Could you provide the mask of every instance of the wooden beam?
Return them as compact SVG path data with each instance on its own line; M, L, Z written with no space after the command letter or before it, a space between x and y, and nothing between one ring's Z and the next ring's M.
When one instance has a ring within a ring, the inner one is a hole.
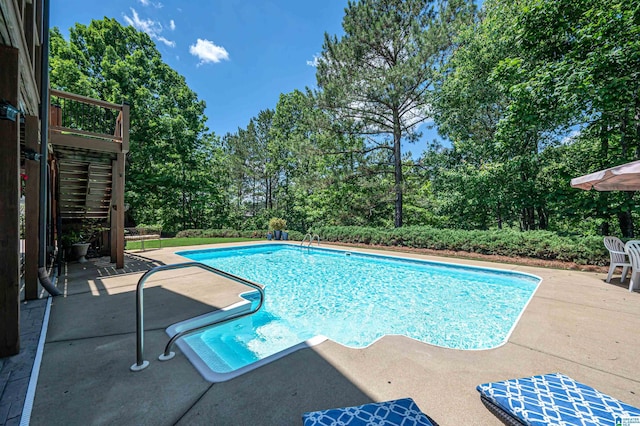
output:
M19 100L23 105L16 102L15 106L20 106L27 114L34 115L38 115L39 93L37 88L36 77L28 52L28 46L23 29L22 20L22 11L20 7L22 3L13 0L7 1L0 1L0 10L6 21L11 46L18 48L19 52L20 74L20 82L21 86L24 91ZM2 72L5 72L4 66Z
M50 135L50 142L54 145L91 150L96 151L114 153L120 153L123 145L119 142L114 142L107 140L92 139L88 137L69 134L62 134L51 130Z
M121 137L122 139L121 152L125 154L129 152L129 143L130 121L130 107L128 103L124 103L122 107L123 120L122 125L122 132Z
M24 27L25 39L27 46L28 51L28 55L30 60L31 69L35 71L36 67L35 56L35 42L36 38L34 37L36 30L35 26L36 24L36 18L34 6L33 2L27 2L25 6L24 17Z
M124 246L125 242L124 237L124 201L125 179L125 154L118 154L116 162L117 172L114 176L115 180L113 186L113 199L115 200L116 210L116 227L117 231L116 238L116 245L117 249L116 256L116 268L120 269L124 267Z
M110 246L110 262L115 263L117 259L117 213L116 198L112 196L111 201L111 205L109 210L110 230L109 242ZM116 184L116 178L118 171L117 159L112 161L112 189Z
M123 140L120 137L112 135L103 134L90 131L85 131L77 129L60 126L55 125L51 123L50 130L55 133L75 135L86 136L90 138L95 138L100 140L120 142Z
M19 270L20 266L19 251L19 239L20 135L19 116L16 121L4 120L0 121L0 175L0 189L2 193L0 200L0 265L0 325L0 358L18 354L20 349L19 306ZM19 49L0 45L0 62L2 69L0 76L0 98L17 107L20 84L20 70Z
M50 95L69 99L89 104L116 110L122 110L122 105L120 105L101 100L96 99L76 94L54 89L50 89Z
M38 272L39 228L39 213L40 165L38 161L30 160L25 160L25 173L28 178L26 182L25 211L25 300L32 300L38 299ZM25 147L37 153L40 153L39 132L39 118L35 116L25 116Z

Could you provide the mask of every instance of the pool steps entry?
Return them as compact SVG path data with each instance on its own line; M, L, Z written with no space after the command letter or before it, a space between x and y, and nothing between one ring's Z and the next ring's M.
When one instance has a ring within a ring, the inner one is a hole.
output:
M143 370L149 365L149 361L144 360L144 332L143 319L144 315L143 296L144 284L149 277L156 273L164 271L194 267L206 270L215 274L228 278L257 290L259 294L259 300L257 304L249 310L239 309L229 309L226 313L233 313L229 316L213 316L193 327L183 329L175 334L168 342L163 353L159 356L159 360L164 361L171 359L176 355L171 350L172 346L179 338L213 325L226 323L256 313L263 306L265 294L264 291L264 286L204 264L197 262L186 262L184 263L158 266L148 271L142 276L138 282L136 290L136 363L131 366L130 370L135 372Z
M309 233L307 233L304 237L300 244L301 248L302 247L307 239L308 237L309 241L307 247L311 247L312 244L314 240L316 240L319 247L320 243L320 238L318 234L315 234L313 235Z

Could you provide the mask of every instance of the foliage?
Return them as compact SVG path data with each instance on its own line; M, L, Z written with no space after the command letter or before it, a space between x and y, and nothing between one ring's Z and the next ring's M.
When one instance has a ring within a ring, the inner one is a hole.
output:
M477 15L472 1L418 0L362 0L349 2L343 21L344 36L326 36L317 70L318 91L298 90L281 94L273 109L262 110L244 126L220 139L206 130L203 104L180 75L166 65L148 35L109 19L73 27L67 42L56 28L51 31L51 86L117 103L127 99L131 106L131 145L126 174L127 223L158 223L168 235L195 228L194 234L265 238L268 219L279 216L294 230L323 230L349 239L492 253L598 263L606 261L599 235L633 236L640 214L637 193L581 191L569 187L570 178L640 158L640 26L635 2L593 0L574 2L567 0L485 0ZM447 141L445 147L433 142L419 159L409 154L406 144L419 138L418 124L429 125L429 116ZM408 233L390 229L401 225L409 227ZM291 231L291 239L302 239L302 233Z
M84 237L82 233L78 230L73 229L69 229L61 234L60 241L62 247L66 248L70 248L73 244L82 243L86 242Z
M69 41L65 40L57 28L51 29L51 83L52 87L116 103L127 101L130 105L130 151L127 157L125 202L129 204L128 221L136 223L145 222L162 223L163 228L171 232L188 227L220 225L226 211L220 189L225 186L224 160L216 149L217 139L206 132L204 111L205 105L187 85L185 79L164 62L150 37L130 26L124 27L114 19L92 20L88 26L77 24L69 30Z
M252 241L252 238L242 237L177 237L175 238L171 238L159 240L149 240L144 242L145 249L160 248L161 243L162 248L173 247L178 247L209 244L217 244ZM128 241L126 245L126 250L132 250L141 249L142 245L141 241Z
M523 257L574 262L581 264L606 265L609 259L608 253L603 244L601 237L563 236L547 231L532 231L524 232L508 230L478 231L439 229L429 227L409 226L398 229L385 229L365 227L323 227L313 228L313 232L319 234L322 241L406 247L439 250L461 251L473 253L514 257Z
M221 229L190 229L192 230L179 231L175 238L255 238L262 239L266 238L266 232L263 230L243 230ZM301 232L288 230L289 240L302 240L304 235Z
M443 200L441 214L450 220L449 224L456 227L483 228L515 224L522 230L549 229L582 229L580 222L601 225L600 233L616 233L608 224L614 218L618 221L621 235L633 236L632 213L636 204L633 196L627 193L589 194L571 189L568 184L570 178L632 160L640 157L640 102L638 36L640 32L635 5L619 1L592 0L583 2L541 0L525 1L486 0L483 5L482 18L462 32L458 39L459 47L449 59L437 82L434 109L439 130L452 141L453 148L447 152L429 152L423 161L431 164L434 193Z
M283 219L278 217L274 217L269 220L269 224L268 225L270 230L283 230L286 228L287 224L286 220Z
M385 151L394 175L393 187L395 212L394 224L397 228L403 225L403 190L404 182L401 145L403 139L414 142L418 135L417 126L429 118L430 90L444 54L450 46L450 36L456 26L452 24L462 20L473 11L472 4L462 1L451 0L436 4L427 0L362 0L357 2L349 2L343 20L344 37L339 38L326 34L317 74L318 85L321 89L322 106L333 114L337 119L352 123L352 132L370 137L373 149Z

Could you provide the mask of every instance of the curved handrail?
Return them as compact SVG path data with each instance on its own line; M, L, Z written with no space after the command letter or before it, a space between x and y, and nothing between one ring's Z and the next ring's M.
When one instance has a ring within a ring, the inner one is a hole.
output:
M265 294L264 291L264 286L207 265L197 262L187 262L183 263L157 266L148 271L142 276L138 282L136 290L136 332L137 336L136 347L136 363L129 368L133 371L139 371L147 367L150 363L144 359L143 295L144 284L149 277L155 273L168 270L181 269L191 267L197 267L231 279L235 281L253 288L259 292L260 296L259 302L257 306L249 311L218 320L190 329L180 332L173 336L166 345L165 350L159 359L164 360L172 359L173 355L170 349L177 339L183 336L212 325L224 323L255 313L263 306Z
M314 240L317 240L317 244L319 247L320 243L320 238L318 234L313 234L307 233L304 237L300 244L300 246L303 246L304 243L307 239L308 236L309 240L307 247L311 247L312 244Z
M303 246L304 242L307 240L307 236L309 238L309 242L311 242L312 236L310 233L306 233L304 237L300 244L300 246Z

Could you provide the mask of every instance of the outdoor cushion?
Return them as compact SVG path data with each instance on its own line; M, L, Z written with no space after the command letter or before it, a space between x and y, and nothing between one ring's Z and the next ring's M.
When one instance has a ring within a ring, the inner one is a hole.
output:
M481 396L523 424L528 425L554 425L563 426L586 425L591 426L616 425L618 418L640 416L640 409L633 407L559 373L550 374L483 384L476 387ZM501 418L506 424L516 424L507 422ZM497 416L503 414L494 412ZM494 407L487 406L493 411Z
M304 426L362 426L369 425L392 426L398 425L407 426L419 425L432 426L437 426L437 424L422 412L411 398L406 398L384 402L373 403L357 406L331 409L306 413L302 416Z

